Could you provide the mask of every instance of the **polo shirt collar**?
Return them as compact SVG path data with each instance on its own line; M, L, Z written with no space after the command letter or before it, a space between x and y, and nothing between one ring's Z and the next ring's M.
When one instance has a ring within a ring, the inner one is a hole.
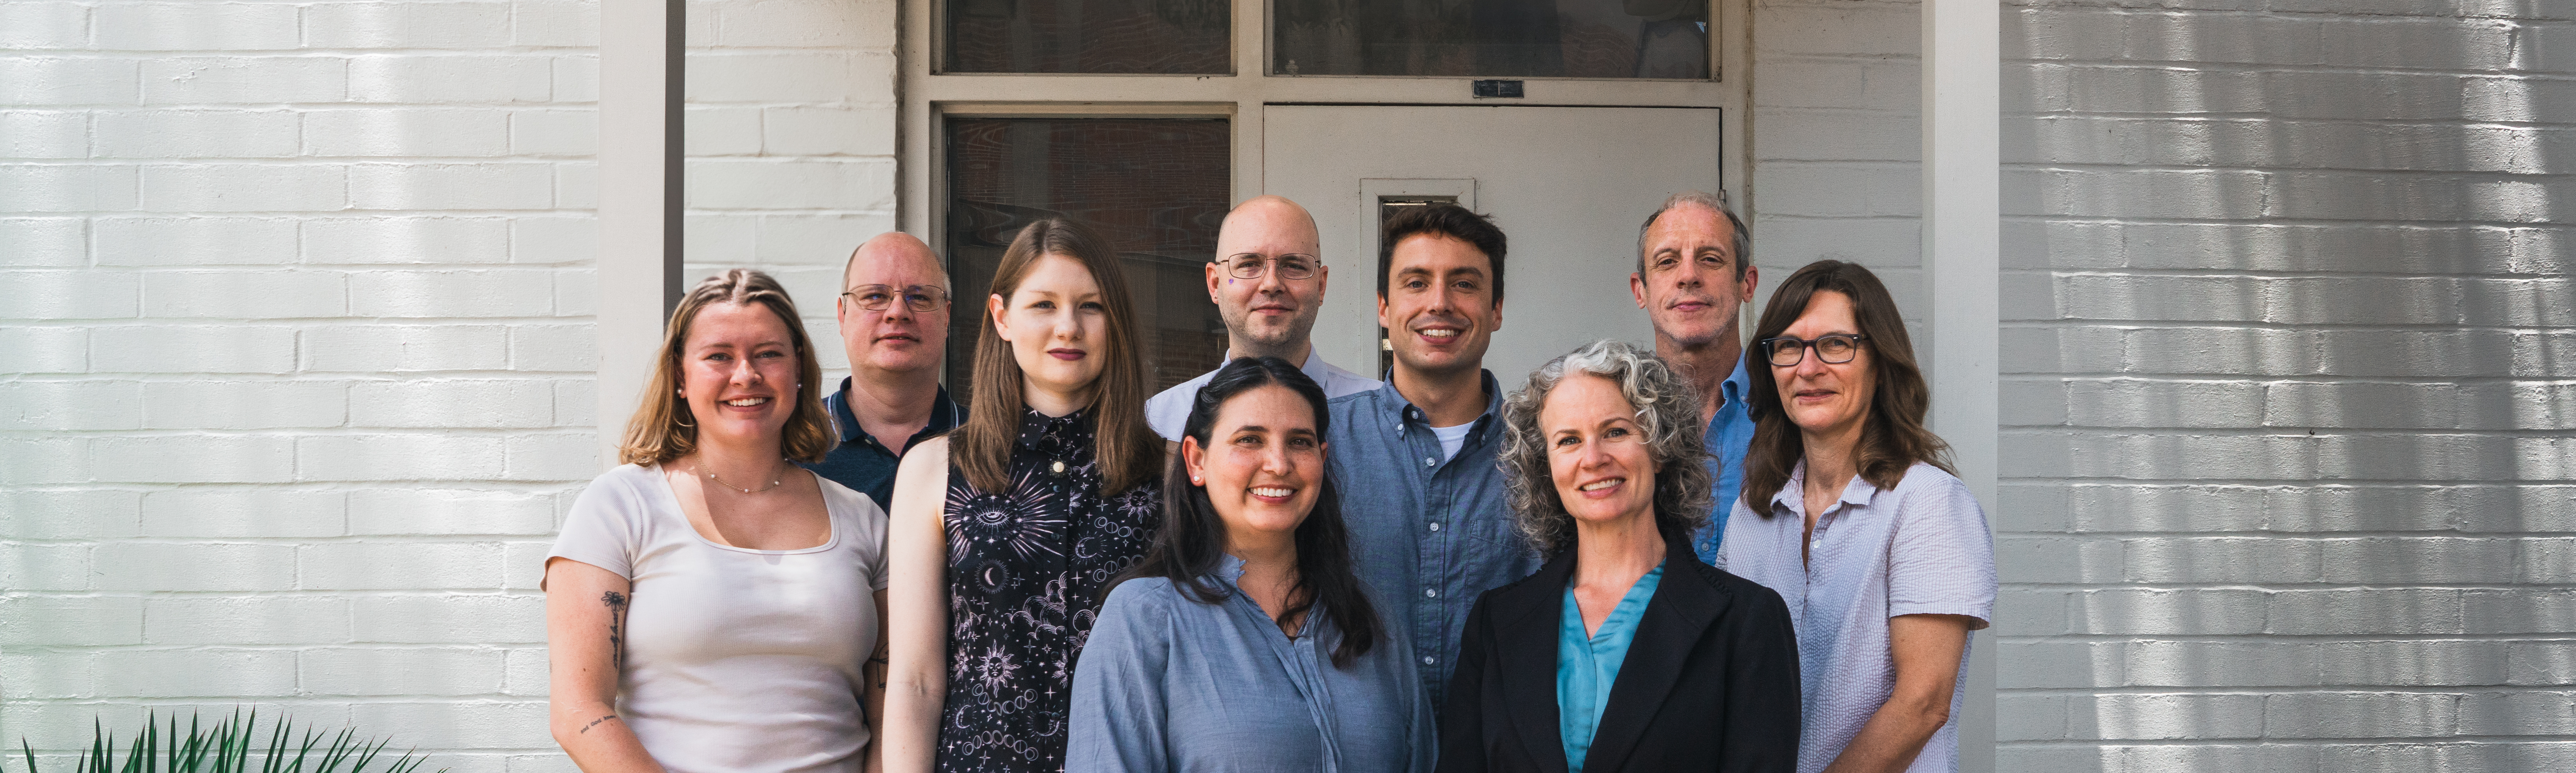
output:
M1805 463L1802 458L1793 469L1788 481L1771 499L1775 510L1784 507L1795 513L1804 513L1803 492L1803 478L1805 474ZM1865 476L1855 475L1841 492L1838 502L1847 507L1858 507L1867 505L1879 490L1875 485L1869 482Z
M846 377L841 381L839 390L824 399L831 417L840 443L857 442L866 436L849 403L849 394L853 384L852 377ZM928 420L923 429L915 438L924 437L953 429L958 425L956 408L947 390L942 385L937 387ZM903 449L888 449L900 453Z

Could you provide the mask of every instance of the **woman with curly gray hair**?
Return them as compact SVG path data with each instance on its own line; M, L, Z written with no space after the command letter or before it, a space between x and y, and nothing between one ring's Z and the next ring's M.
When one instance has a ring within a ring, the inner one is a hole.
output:
M1777 592L1696 561L1687 537L1710 516L1710 476L1703 465L1700 399L1667 362L1633 345L1605 339L1543 364L1504 405L1506 440L1501 456L1521 530L1549 560L1534 576L1483 594L1471 611L1444 713L1439 771L1790 771L1795 765L1800 727L1797 649L1787 608Z

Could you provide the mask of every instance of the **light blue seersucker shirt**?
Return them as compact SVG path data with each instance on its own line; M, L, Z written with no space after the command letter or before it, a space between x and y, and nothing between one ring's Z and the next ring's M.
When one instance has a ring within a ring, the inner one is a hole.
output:
M1225 555L1214 578L1230 595L1220 604L1205 604L1164 578L1132 579L1109 594L1081 654L1073 679L1066 773L1221 771L1233 773L1428 773L1436 747L1431 711L1418 685L1404 637L1388 635L1344 669L1333 666L1330 656L1340 637L1319 605L1307 614L1303 635L1291 641L1253 601L1234 590L1244 564Z
M1891 694L1894 676L1888 619L1913 613L1974 617L1973 629L1991 621L1998 583L1991 537L1981 508L1964 482L1930 464L1915 463L1895 488L1883 491L1857 475L1818 519L1803 560L1800 544L1805 527L1802 490L1805 467L1802 461L1762 515L1738 503L1715 567L1778 591L1787 605L1799 648L1803 725L1797 768L1800 773L1815 773L1829 765ZM1956 680L1949 721L1928 741L1907 771L1934 773L1957 770L1957 735L1966 679ZM1958 668L1964 674L1969 653L1963 650Z

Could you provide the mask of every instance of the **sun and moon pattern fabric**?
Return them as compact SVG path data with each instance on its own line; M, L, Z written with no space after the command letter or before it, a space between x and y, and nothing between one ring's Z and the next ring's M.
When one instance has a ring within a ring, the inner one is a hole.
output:
M1095 621L1109 580L1142 558L1161 522L1161 484L1151 479L1123 492L1105 495L1095 454L1094 427L1088 410L1053 418L1032 410L1024 413L1009 469L1010 490L995 493L977 489L952 467L945 501L950 605L949 669L937 760L940 772L1055 773L1064 768L1074 663Z

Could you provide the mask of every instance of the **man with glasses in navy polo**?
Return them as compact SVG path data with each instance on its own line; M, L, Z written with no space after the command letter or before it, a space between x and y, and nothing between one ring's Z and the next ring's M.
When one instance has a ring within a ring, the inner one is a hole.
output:
M1240 357L1274 356L1296 364L1322 387L1328 399L1376 389L1381 383L1324 362L1311 345L1310 334L1323 303L1328 269L1320 258L1320 239L1316 223L1305 209L1284 197L1264 195L1243 202L1228 214L1220 227L1215 258L1206 268L1207 289L1228 330L1227 362ZM1178 444L1195 395L1215 375L1213 370L1152 397L1145 408L1150 426L1169 443Z
M1638 270L1629 277L1633 297L1651 318L1657 355L1678 367L1701 395L1703 415L1710 419L1703 444L1709 453L1715 502L1708 526L1692 540L1699 560L1713 563L1729 515L1742 488L1743 464L1755 427L1747 409L1750 373L1745 370L1739 309L1753 298L1759 274L1750 262L1748 236L1744 223L1728 209L1724 198L1697 191L1674 193L1640 228Z
M949 281L939 260L921 240L897 231L871 238L855 250L845 267L836 307L838 325L852 372L824 401L839 440L822 463L804 465L816 473L868 496L882 508L888 507L900 457L913 445L962 424L964 413L939 382L949 324Z

